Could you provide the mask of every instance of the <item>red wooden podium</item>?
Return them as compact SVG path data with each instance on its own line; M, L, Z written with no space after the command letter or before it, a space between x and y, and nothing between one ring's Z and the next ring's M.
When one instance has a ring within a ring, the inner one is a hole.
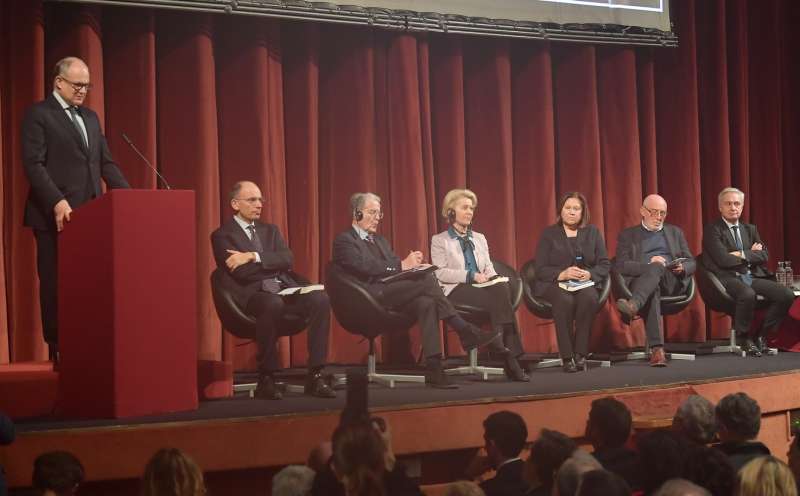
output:
M72 219L59 236L59 319L60 385L58 413L68 417L91 418L117 418L195 409L197 405L196 264L194 191L114 190L72 212Z

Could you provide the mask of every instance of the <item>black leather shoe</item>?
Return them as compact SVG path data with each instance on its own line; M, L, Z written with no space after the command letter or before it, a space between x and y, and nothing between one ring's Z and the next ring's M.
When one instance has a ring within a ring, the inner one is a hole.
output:
M748 337L740 346L742 349L748 356L761 357L762 353L758 346L750 339Z
M576 366L579 371L583 371L587 370L587 367L586 358L584 355L576 354L575 358Z
M564 372L570 373L574 373L578 371L578 369L574 358L570 358L568 359L564 359L563 362L563 368Z
M500 335L500 331L495 330L495 331L484 332L479 328L473 324L469 324L466 330L465 330L459 334L462 346L467 351L468 351L474 348L488 344L493 340Z
M510 354L510 350L503 345L502 338L499 336L494 339L487 344L487 350L493 354L500 356L505 356Z
M429 368L425 375L425 382L426 386L438 389L456 389L459 387L452 382L450 378L446 375L441 367L434 368Z
M755 341L754 343L755 345L763 355L768 353L768 347L765 336L758 336Z
M530 376L520 365L518 361L515 357L508 355L505 360L503 368L505 375L510 381L523 382L530 382Z
M325 378L320 372L308 374L303 392L307 395L323 398L335 398L337 393L329 386L325 380Z
M254 395L256 399L271 400L280 400L283 396L275 382L273 377L268 375L260 376Z

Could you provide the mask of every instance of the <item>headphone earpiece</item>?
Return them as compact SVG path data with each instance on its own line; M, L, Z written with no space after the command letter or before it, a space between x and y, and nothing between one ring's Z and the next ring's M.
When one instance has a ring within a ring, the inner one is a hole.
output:
M356 221L361 221L363 218L363 213L361 210L357 209L356 208L353 215Z
M451 223L455 222L456 213L455 212L453 209L448 209L447 214L448 221Z

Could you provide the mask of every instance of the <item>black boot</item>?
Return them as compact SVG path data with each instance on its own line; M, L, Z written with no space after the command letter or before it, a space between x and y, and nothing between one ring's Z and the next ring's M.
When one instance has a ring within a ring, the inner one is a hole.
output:
M425 384L430 387L440 389L458 389L457 385L453 383L443 370L441 358L437 357L428 357L426 361L427 363L427 370L425 376Z
M307 395L323 398L335 398L336 394L332 388L327 384L321 370L314 371L310 370L305 382L304 393Z
M578 371L578 369L574 358L572 357L571 357L567 359L562 359L563 363L563 370L568 373L574 373Z
M280 400L283 396L276 384L273 376L269 374L262 374L259 379L254 395L256 399L273 400Z
M530 382L530 375L521 367L516 357L512 357L510 353L506 357L503 369L506 376L510 381L525 382Z
M576 354L575 357L576 366L578 370L583 371L587 370L587 367L586 356L581 354Z

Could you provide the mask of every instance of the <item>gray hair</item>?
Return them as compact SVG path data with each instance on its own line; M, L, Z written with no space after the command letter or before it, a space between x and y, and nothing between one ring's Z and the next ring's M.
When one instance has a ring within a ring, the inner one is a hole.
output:
M736 188L732 187L726 187L719 193L718 198L718 204L721 203L724 196L729 193L734 193L740 196L740 202L744 202L745 194L740 190Z
M356 211L362 210L367 202L367 201L372 200L381 203L381 198L377 195L373 193L369 192L358 192L353 194L350 198L350 207L354 216Z
M79 62L85 64L80 58L72 56L68 56L59 60L54 66L53 75L53 80L57 77L65 74L73 63Z
M485 492L476 483L469 481L459 481L448 484L444 496L485 496Z
M298 465L289 465L284 468L273 476L271 494L274 496L306 496L310 495L315 475L314 471L306 466Z
M678 408L674 417L674 424L679 431L687 438L692 441L699 444L707 444L712 441L717 430L717 424L714 406L711 402L702 396L698 395L690 395Z
M652 496L711 496L710 492L704 488L684 479L670 479L663 484Z
M574 496L577 492L584 474L594 470L600 470L604 469L594 456L581 449L578 449L573 452L572 456L565 461L557 471L555 481L558 491L559 496Z

